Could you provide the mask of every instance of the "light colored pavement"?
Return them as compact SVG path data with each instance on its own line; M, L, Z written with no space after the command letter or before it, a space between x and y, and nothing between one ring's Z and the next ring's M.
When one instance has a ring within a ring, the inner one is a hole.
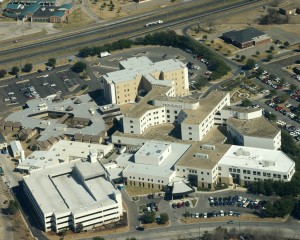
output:
M39 32L43 31L43 30L47 32L47 34L51 34L59 32L59 31L53 28L53 24L49 23L41 23L21 22L6 22L0 21L0 32L1 40L6 40L14 38L18 38L22 37L26 35L39 33Z

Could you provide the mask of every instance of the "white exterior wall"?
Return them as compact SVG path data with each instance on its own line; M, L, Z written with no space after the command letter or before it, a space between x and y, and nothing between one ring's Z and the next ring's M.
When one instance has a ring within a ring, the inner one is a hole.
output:
M181 137L183 140L198 141L198 139L202 139L203 137L200 125L196 124L181 124Z
M281 145L281 130L274 138L270 138L256 137L243 135L242 133L233 126L231 124L227 124L227 132L229 132L231 136L237 140L238 144L249 147L255 147L259 148L276 150L280 149Z
M115 197L119 201L114 204L109 205L102 207L97 207L97 208L76 214L71 213L73 212L67 212L58 214L52 213L54 212L44 214L44 228L43 230L47 232L53 229L58 232L66 228L69 228L74 230L79 223L82 223L85 229L90 229L94 227L102 225L110 222L119 220L122 213L122 201L120 196ZM53 220L51 223L47 221Z
M123 120L123 127L124 133L142 134L141 123L141 118L136 118L124 117Z
M123 177L126 178L127 178L127 182L132 181L144 183L146 188L148 183L152 184L156 184L164 186L171 182L175 176L175 172L174 172L169 176L159 176L151 175L151 172L150 172L146 175L142 173L141 174L137 173L131 173L123 172Z
M176 176L179 177L183 177L187 179L189 174L197 175L198 179L198 183L205 183L212 184L212 185L217 182L218 176L218 172L217 165L215 166L211 169L203 169L192 167L181 166L175 165Z
M215 116L215 120L216 124L225 124L228 118L232 118L231 117L244 120L248 120L260 117L262 116L262 109L257 109L256 111L250 112L240 112L233 109L222 109L221 111L220 109L219 115L217 115Z
M101 77L101 81L103 82L104 95L105 99L109 102L107 103L112 103L112 104L116 103L116 98L115 85L112 81L108 81L103 77Z
M262 180L266 179L281 180L286 182L291 180L293 175L295 171L295 164L286 172L265 170L261 169L253 168L249 168L245 167L241 168L241 169L234 166L228 165L221 164L217 165L222 169L217 171L220 173L219 177L221 177L228 178L228 177L231 173L236 174L240 174L240 179L246 181L253 181ZM230 173L229 168L233 169ZM257 172L254 176L253 172ZM278 175L282 176L279 179ZM276 174L276 177L274 177L274 174ZM285 180L284 176L285 174L286 178Z
M280 131L279 134L273 139L274 138L251 137L253 136L244 136L244 141L243 139L244 145L244 146L251 147L255 147L259 148L276 150L280 149L281 143L281 136L279 139L277 136L280 135Z
M23 150L22 146L21 145L20 141L12 141L10 142L12 153L14 158L17 157L21 156L21 154Z
M171 145L170 143L169 146L162 152L161 153L158 157L156 157L151 154L149 156L142 154L143 155L137 154L135 154L135 163L144 164L156 165L160 165L170 154L172 150Z
M157 109L147 111L141 118L141 133L142 133L148 129L149 127L161 124L166 122L165 108L163 107L161 108L155 108Z

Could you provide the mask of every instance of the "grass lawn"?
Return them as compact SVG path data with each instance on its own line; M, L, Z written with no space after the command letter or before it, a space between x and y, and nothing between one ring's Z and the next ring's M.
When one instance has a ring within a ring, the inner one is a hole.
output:
M68 30L86 26L91 24L95 22L81 10L79 9L75 10L74 10L72 14L69 16L68 23L59 23L54 25L54 27L63 30Z
M126 186L125 190L126 190L129 195L132 196L145 195L154 193L159 192L161 191L154 189L142 188L130 186Z

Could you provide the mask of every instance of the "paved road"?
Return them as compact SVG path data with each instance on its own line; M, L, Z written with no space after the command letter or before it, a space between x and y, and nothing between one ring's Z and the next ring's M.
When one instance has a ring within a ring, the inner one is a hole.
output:
M225 6L219 6L209 12L205 12L204 10L195 11L195 9L201 9L208 5L214 5L214 3L223 2L220 0L215 0L212 2L203 4L201 1L190 1L180 5L181 7L172 8L168 8L168 10L162 9L154 16L145 17L108 22L97 26L92 29L87 28L86 30L70 34L67 36L61 36L57 38L45 39L41 39L42 42L32 43L22 46L11 49L0 51L0 63L14 62L21 58L22 59L57 51L89 44L97 42L110 40L111 35L113 34L114 39L117 39L131 36L132 37L136 36L157 30L158 29L168 28L179 24L188 23L195 19L202 18L212 14L216 16L217 13L222 13L223 11L236 8L237 4L229 4ZM172 17L172 20L156 27L145 29L143 26L148 22L159 19L166 19L166 10L168 13L168 18ZM251 4L257 1L251 1L241 0L238 4ZM12 55L15 51L19 51L18 58ZM64 46L57 47L59 42L60 46L63 42ZM40 46L47 46L47 50ZM170 11L173 11L173 14L169 14ZM20 51L25 49L29 51ZM88 40L85 39L89 36ZM101 39L98 38L102 35Z
M291 219L290 221L282 223L260 222L238 222L235 224L230 226L225 222L213 222L190 224L185 224L167 227L152 229L148 229L143 232L130 232L105 236L105 239L118 240L123 240L129 237L135 237L138 239L148 240L159 239L164 239L169 240L178 239L186 237L198 237L204 233L204 231L212 231L216 228L220 226L229 229L235 228L241 231L247 229L251 228L257 230L277 233L278 232L282 233L285 236L294 239L300 235L300 231L299 224ZM86 238L86 240L90 240L92 238Z

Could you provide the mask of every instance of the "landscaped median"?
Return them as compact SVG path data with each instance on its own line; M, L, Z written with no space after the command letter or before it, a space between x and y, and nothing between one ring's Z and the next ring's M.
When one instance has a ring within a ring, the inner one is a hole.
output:
M253 222L275 222L280 223L286 221L288 217L282 218L279 217L275 218L262 218L256 215L252 214L241 214L239 217L233 216L216 217L206 218L185 218L183 217L180 219L181 223L188 224L200 223L209 222L227 222L233 220L231 221L238 222L248 222L246 221Z

